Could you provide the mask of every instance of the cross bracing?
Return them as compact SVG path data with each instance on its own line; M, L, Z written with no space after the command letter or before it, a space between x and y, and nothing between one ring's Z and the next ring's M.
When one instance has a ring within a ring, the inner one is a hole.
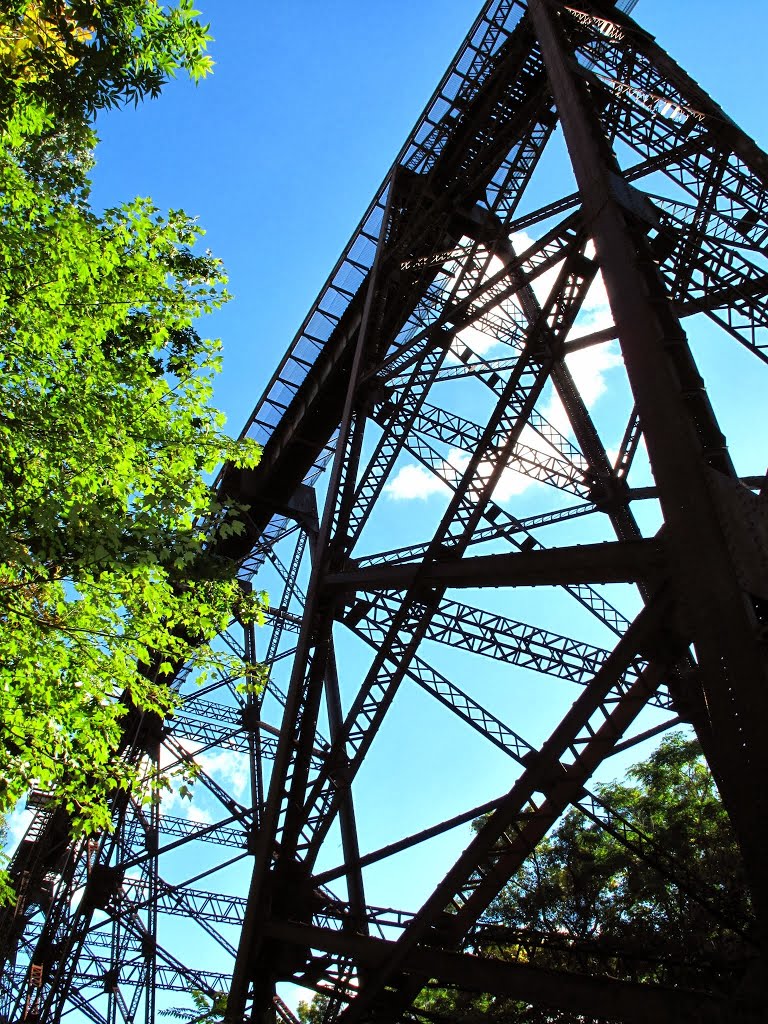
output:
M327 1021L414 1020L423 988L434 983L600 1020L763 1020L768 890L761 865L768 813L764 791L766 691L764 620L768 586L762 451L729 449L716 417L718 380L704 380L697 361L700 334L734 350L734 368L766 373L768 158L622 8L607 1L495 0L486 3L244 427L265 449L257 470L221 472L220 493L248 506L244 532L218 544L245 582L255 574L274 601L263 635L233 624L221 642L251 662L260 653L270 677L262 695L242 693L224 675L201 689L181 671L179 713L166 723L130 723L121 755L197 776L189 814L178 791L157 807L136 794L115 796L115 832L74 842L50 794L34 797L35 817L11 864L19 900L3 920L2 1010L7 1020L155 1021L168 991L228 992L227 1021L291 1019L279 995L290 982L329 995ZM610 979L604 958L632 955L593 943L567 945L559 970L541 966L537 950L564 947L562 935L515 934L518 961L502 960L487 908L569 806L607 830L687 900L715 918L747 951L738 963L708 965L721 979L720 995ZM683 722L697 733L739 838L758 924L728 919L703 881L678 862L661 839L617 813L593 786L625 752ZM597 351L613 359L614 421L591 400L577 360ZM556 133L565 142L572 172L541 181L536 172ZM396 756L412 768L410 800L387 788L386 760ZM423 516L403 514L408 481L432 496ZM593 323L598 294L606 323ZM528 705L544 708L528 728Z

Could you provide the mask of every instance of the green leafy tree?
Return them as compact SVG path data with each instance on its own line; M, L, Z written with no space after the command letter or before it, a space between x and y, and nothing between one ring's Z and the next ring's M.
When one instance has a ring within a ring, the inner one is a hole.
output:
M631 768L625 781L598 786L601 796L670 854L687 884L679 888L610 834L572 808L548 839L544 840L491 906L470 946L473 953L530 965L727 994L748 983L755 950L750 941L753 920L740 857L729 822L697 743L680 733L669 735L649 758ZM518 1024L589 1024L583 1015L534 1007L518 1000L453 991L434 983L422 990L416 1005L426 1019L459 1021L469 1024L491 1019ZM314 1014L304 1011L303 1024L316 1024ZM709 911L697 895L706 892Z
M578 962L584 950L604 963L604 970L627 978L716 990L721 982L727 988L731 965L748 955L748 936L752 920L740 856L727 816L696 741L677 733L665 739L649 759L630 768L626 781L597 787L605 800L671 856L684 883L679 887L647 861L632 855L616 837L572 809L547 841L543 842L490 909L488 936L493 943L493 924L553 936L562 940L562 952L547 952L548 961ZM614 950L628 951L624 957Z
M322 994L316 994L309 1002L305 1001L298 1002L297 1011L298 1017L301 1024L323 1024L330 999L328 995Z
M474 952L542 967L578 971L726 995L743 982L755 953L749 937L753 921L740 855L725 811L696 741L678 733L668 736L648 759L630 768L626 781L598 786L601 797L670 854L686 884L681 888L575 809L567 813L551 836L543 841L490 908L474 945ZM422 992L419 1003L425 1011L471 1020L479 1015L529 1024L583 1024L585 1017L566 1012L543 1010L514 1000L460 995L435 986Z
M0 14L0 116L13 143L36 147L64 134L80 143L93 141L91 119L97 111L159 95L164 83L182 69L196 82L210 72L214 63L205 50L211 37L190 0L165 5L154 0L10 0Z
M115 758L127 706L165 716L174 708L168 675L184 661L202 675L216 667L246 676L243 685L255 685L258 674L215 652L209 642L233 617L259 619L264 595L244 596L229 566L216 560L212 537L240 528L229 510L218 508L207 481L221 461L255 465L259 447L227 438L221 414L210 405L213 378L220 365L219 343L200 336L194 322L228 299L220 261L196 248L202 231L181 210L163 214L140 198L98 215L90 208L88 176L94 111L154 94L178 68L198 79L211 67L204 50L208 36L187 0L169 8L150 0L103 0L99 3L29 1L6 4L0 16L0 329L3 343L0 358L0 639L0 813L9 811L30 786L55 792L79 832L109 826L108 795L129 786L138 769Z
M193 1003L193 1007L172 1007L160 1011L160 1015L172 1018L190 1024L205 1024L205 1022L214 1022L223 1020L227 1006L227 994L223 992L215 992L209 995L199 989L191 988L190 993Z

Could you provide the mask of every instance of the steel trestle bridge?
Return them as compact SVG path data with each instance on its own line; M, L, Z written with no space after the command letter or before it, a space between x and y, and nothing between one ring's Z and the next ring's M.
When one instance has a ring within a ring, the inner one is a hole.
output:
M114 833L75 841L50 794L32 794L35 816L11 863L18 901L0 920L4 964L0 994L2 1021L154 1022L175 993L228 993L226 1021L294 1020L284 998L288 981L327 995L327 1024L442 1019L414 1005L427 984L514 999L551 1015L626 1022L762 1021L768 1005L767 761L768 488L752 453L729 452L694 355L702 333L760 375L768 361L768 157L625 11L608 0L488 0L404 146L244 428L264 449L257 469L221 473L219 491L247 507L244 532L217 544L245 582L267 580L273 601L266 632L234 623L220 642L271 672L263 695L241 694L225 675L203 688L179 672L180 711L168 722L127 715L123 753L153 770L195 763L208 811L196 815L116 797ZM616 755L683 722L693 727L702 746L739 840L756 920L741 958L718 964L722 995L622 980L599 968L599 943L521 932L506 936L515 959L482 942L493 901L569 807L610 833L701 912L717 914L716 895L676 859L660 837L622 816L589 781ZM611 409L623 408L620 428L599 417L575 369L579 355L614 352ZM422 766L412 777L413 828L401 793L382 794L379 748ZM368 900L387 878L418 872L422 904L396 909ZM404 471L436 497L412 518L391 497ZM546 730L524 737L526 703L551 692ZM591 299L603 287L610 312L607 325L584 327ZM545 171L558 138L564 141L573 176ZM462 805L457 778L472 776L477 799ZM418 760L414 734L429 738L429 771ZM407 731L399 707L408 701L420 714ZM556 971L541 953L556 948L566 966Z

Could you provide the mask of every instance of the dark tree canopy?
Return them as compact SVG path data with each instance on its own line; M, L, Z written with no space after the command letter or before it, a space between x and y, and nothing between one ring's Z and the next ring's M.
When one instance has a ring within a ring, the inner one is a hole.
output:
M749 982L749 965L756 952L749 939L753 923L740 857L728 819L696 742L679 733L668 736L648 759L631 767L624 781L598 786L600 795L617 811L663 847L687 886L683 890L574 808L567 814L492 904L469 948L473 953L543 967L726 994ZM536 1008L515 1000L449 991L435 983L423 990L416 1004L427 1019L471 1022L492 1019L516 1024L588 1024L582 1015ZM310 1004L302 1004L300 1015L304 1024L320 1024L325 997L320 995ZM708 894L708 910L697 897L701 891Z

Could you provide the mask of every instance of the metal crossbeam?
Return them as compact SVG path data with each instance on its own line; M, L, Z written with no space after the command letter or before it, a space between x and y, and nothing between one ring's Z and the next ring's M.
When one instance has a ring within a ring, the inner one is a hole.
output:
M300 984L328 996L325 1024L441 1018L415 1002L429 984L525 1002L533 1011L627 1021L764 1020L768 891L763 866L768 804L764 791L768 674L764 643L768 581L764 477L738 477L679 319L705 314L725 345L740 343L761 373L768 358L768 158L636 22L610 0L487 0L245 425L264 449L258 468L221 470L218 495L242 508L243 529L213 542L245 584L257 571L274 598L263 636L234 621L217 643L250 663L261 658L270 674L263 693L241 693L223 673L199 689L188 666L177 674L178 711L165 722L128 713L119 754L144 773L145 790L114 795L113 831L76 840L54 794L33 794L34 819L10 864L17 904L0 912L0 1016L52 1024L72 1013L100 1024L157 1019L162 992L228 992L226 1024L293 1022L284 983ZM720 977L728 998L606 977L629 954L608 941L582 944L533 931L505 933L487 910L570 805L611 836L741 945ZM653 826L616 811L589 780L613 757L682 723L695 729L735 828L756 914L755 926L732 921L718 891L677 859ZM364 894L371 878L400 906L394 879L423 880L423 904L416 911L370 905ZM398 778L372 780L373 749L387 741L402 759L415 805L405 808ZM578 360L618 364L595 383L614 399L608 416L585 387ZM538 166L559 124L576 182L546 164ZM184 771L163 807L150 793L164 771ZM205 970L185 965L194 959L187 921L212 955ZM522 704L536 698L542 724L526 739ZM589 299L603 285L611 309L595 324ZM554 949L574 970L535 967ZM459 766L474 795L465 801L452 782Z

